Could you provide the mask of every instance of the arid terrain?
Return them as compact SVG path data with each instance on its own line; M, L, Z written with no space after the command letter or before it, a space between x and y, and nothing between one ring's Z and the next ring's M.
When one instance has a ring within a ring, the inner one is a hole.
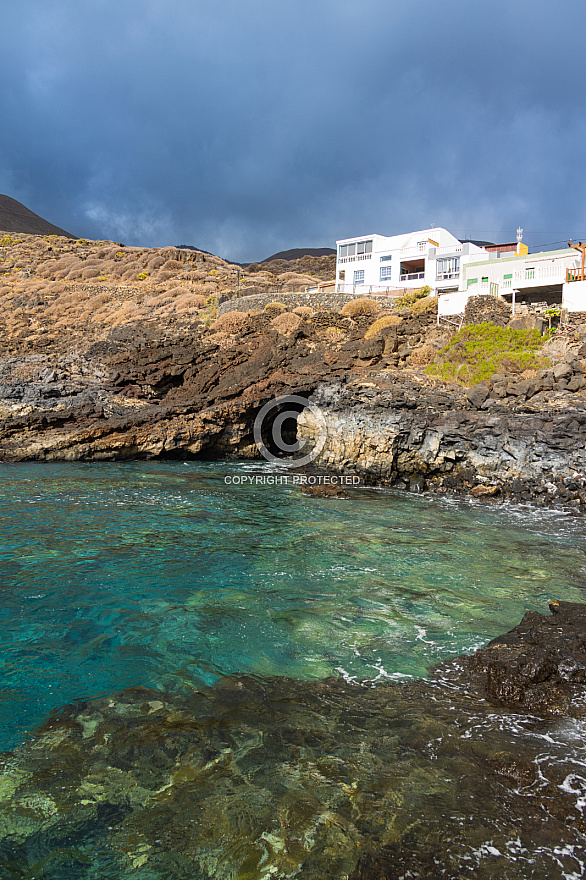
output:
M586 504L586 461L581 440L586 423L585 326L557 336L510 327L506 304L491 297L474 297L474 312L460 329L436 325L436 302L423 291L387 303L360 299L332 308L287 305L287 290L315 284L315 276L288 270L279 274L253 265L248 272L211 255L183 248L130 248L118 243L5 233L0 236L0 457L4 460L105 459L147 457L258 457L251 426L264 403L287 392L314 396L327 415L329 440L315 464L331 469L348 469L368 480L448 491L463 489L487 497L510 494L571 502L580 511ZM268 292L264 307L252 308L242 296L249 290ZM218 315L218 303L236 298L234 310ZM311 418L299 419L299 430L312 438Z

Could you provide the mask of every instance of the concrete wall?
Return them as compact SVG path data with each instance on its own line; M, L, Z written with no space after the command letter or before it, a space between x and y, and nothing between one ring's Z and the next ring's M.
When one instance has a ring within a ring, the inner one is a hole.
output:
M233 299L221 304L218 309L218 315L224 314L231 311L241 311L262 310L267 303L276 301L281 302L291 310L298 306L309 306L316 309L340 310L347 302L360 297L359 288L355 294L340 294L332 292L308 293L276 293L260 294ZM383 305L392 306L393 298L385 296L369 295L368 298L376 301Z
M562 289L562 308L567 309L569 313L580 312L586 312L586 281L575 281L568 283L564 283Z

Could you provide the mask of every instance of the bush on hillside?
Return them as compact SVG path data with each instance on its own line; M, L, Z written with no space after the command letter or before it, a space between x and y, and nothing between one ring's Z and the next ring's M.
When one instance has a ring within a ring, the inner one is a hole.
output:
M314 310L309 306L299 306L293 309L293 313L294 313L305 319L309 318L314 315Z
M541 349L548 336L542 337L538 330L518 330L489 323L482 323L464 327L454 335L447 345L442 348L436 357L436 362L427 367L427 372L446 381L455 381L465 385L473 385L490 378L493 374L501 372L518 374L530 369L540 369L548 365L548 360L540 355Z
M417 290L416 290L411 293L407 293L393 302L393 306L396 308L405 308L414 305L417 301L427 297L432 293L432 289L427 285Z
M368 297L361 297L350 301L344 305L341 311L341 314L347 317L354 317L375 315L381 308L378 302Z
M287 334L296 331L302 323L302 318L292 312L283 312L271 320L271 325L280 333Z
M438 299L434 296L427 296L418 300L412 305L411 310L414 315L418 315L423 314L437 312Z
M379 335L383 329L393 326L396 326L402 322L402 318L397 315L387 315L378 319L370 326L365 334L365 338L370 339Z
M277 301L271 301L264 306L264 311L269 314L274 315L280 314L287 311L287 307L284 303Z
M336 343L340 342L346 338L346 331L339 327L332 326L328 326L325 330L323 335L327 342Z
M231 311L219 316L211 325L211 329L216 332L221 332L233 334L240 333L248 329L249 323L248 315L244 312L236 311Z

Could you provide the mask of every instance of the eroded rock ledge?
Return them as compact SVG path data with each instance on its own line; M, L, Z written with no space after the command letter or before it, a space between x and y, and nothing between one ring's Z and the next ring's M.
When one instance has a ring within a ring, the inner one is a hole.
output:
M586 418L582 348L577 342L553 368L543 370L532 379L499 375L471 389L442 385L417 364L421 354L443 341L432 314L403 314L398 325L384 327L379 336L364 338L374 317L348 317L324 310L298 322L293 332L278 332L269 313L248 316L240 333L190 332L146 322L112 329L105 334L88 333L87 342L69 350L64 345L0 359L0 461L104 460L171 457L258 458L253 436L254 419L263 405L277 396L291 394L312 395L325 414L328 438L316 466L358 474L371 483L382 482L419 490L426 485L440 492L464 491L480 497L509 497L571 504L577 512L586 509ZM317 429L307 412L299 423L300 438L315 439Z
M357 474L372 482L380 481L420 490L427 485L439 491L462 490L480 496L512 496L519 499L559 500L583 511L586 505L586 412L581 404L556 410L554 402L546 408L533 406L528 402L494 406L488 411L472 406L463 392L429 388L405 378L399 382L390 377L378 377L374 381L320 385L311 399L321 409L326 429L326 442L315 463L323 468ZM310 443L316 443L323 427L311 410L305 410L298 422L298 436Z

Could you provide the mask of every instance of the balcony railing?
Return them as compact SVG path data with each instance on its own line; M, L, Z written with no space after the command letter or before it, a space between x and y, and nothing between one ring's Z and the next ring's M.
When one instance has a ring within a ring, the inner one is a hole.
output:
M536 286L550 284L561 283L566 279L567 271L565 266L561 265L550 265L545 265L521 269L514 272L514 283L516 287L525 285Z
M372 258L372 254L359 254L354 256L339 258L337 262L341 264L346 263L362 260L369 260Z
M437 277L436 280L448 280L457 279L461 276L459 272L447 272L443 273L437 273Z
M566 275L566 282L582 281L586 281L586 272L582 272L580 268L576 269L568 269Z
M400 277L400 281L420 280L425 278L425 272L419 272L417 273L402 274Z
M440 248L436 248L435 253L436 256L456 254L460 253L464 250L462 245L457 245L455 246L445 246Z

